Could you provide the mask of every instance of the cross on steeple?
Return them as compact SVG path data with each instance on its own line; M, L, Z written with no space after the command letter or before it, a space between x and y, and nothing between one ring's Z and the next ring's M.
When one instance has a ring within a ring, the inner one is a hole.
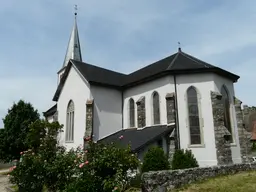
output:
M76 17L77 13L77 9L78 11L77 5L74 6L75 13L74 13Z

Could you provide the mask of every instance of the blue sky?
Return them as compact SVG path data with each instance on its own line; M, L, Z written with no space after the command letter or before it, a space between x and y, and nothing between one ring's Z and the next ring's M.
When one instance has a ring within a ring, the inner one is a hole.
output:
M57 86L57 72L62 65L68 41L74 21L73 10L74 4L78 4L78 24L83 60L92 64L127 73L137 69L176 52L177 48L177 42L180 41L183 51L193 55L201 59L237 74L242 77L235 86L236 96L248 105L256 105L254 76L256 69L256 28L255 24L256 18L255 10L256 1L252 0L217 0L213 1L197 0L115 0L45 0L37 1L27 0L21 1L9 0L1 2L0 13L1 32L0 37L0 88L1 92L0 107L0 117L3 118L13 103L23 99L30 102L41 112L47 109L53 104L51 100ZM0 121L0 127L3 127L2 121Z

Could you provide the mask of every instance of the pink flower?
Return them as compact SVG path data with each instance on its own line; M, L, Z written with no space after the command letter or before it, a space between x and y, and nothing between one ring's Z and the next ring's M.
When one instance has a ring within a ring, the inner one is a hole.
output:
M119 139L123 139L123 135L122 134L119 138Z
M9 177L10 175L11 174L6 175Z
M85 150L85 153L88 153L88 150Z
M79 166L79 168L82 168L84 165L84 163L81 163Z
M15 167L17 166L13 166L13 169L17 168Z
M89 161L86 161L85 164L89 164Z
M24 154L22 153L24 152L20 152L20 155Z

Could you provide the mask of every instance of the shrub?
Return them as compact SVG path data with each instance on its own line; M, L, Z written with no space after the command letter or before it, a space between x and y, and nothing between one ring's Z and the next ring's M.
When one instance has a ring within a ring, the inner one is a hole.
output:
M15 166L11 169L11 173L10 182L13 183L17 184L20 192L34 192L36 191L41 192L43 188L44 180L44 173L43 162L41 159L34 155L35 154L31 151L27 151L23 154L22 158L22 162L20 162Z
M11 175L10 179L11 183L14 183L18 185L20 191L36 191L40 192L45 184L52 187L55 188L61 185L56 181L62 181L56 178L63 174L64 176L68 175L67 171L71 171L68 169L61 169L55 173L56 169L56 161L60 164L60 159L65 160L67 159L63 154L65 150L61 147L58 146L57 137L58 133L59 133L63 127L56 122L52 123L42 120L38 120L33 123L30 126L29 132L26 139L27 145L31 147L28 151L20 152L21 156L21 161L17 163L17 165L10 174ZM63 172L60 175L60 171L65 171ZM50 183L51 185L48 185Z
M172 169L182 169L198 167L199 166L198 163L191 150L187 150L186 148L185 152L182 148L181 150L176 150L173 156L172 165Z
M98 191L110 192L115 191L122 191L128 186L130 178L127 173L129 171L133 172L137 170L138 164L138 160L136 156L131 153L130 147L124 148L119 147L113 144L104 144L94 143L90 141L87 151L85 151L85 156L79 167L79 171L77 173L79 176L77 180L67 186L67 191L72 191L74 188L76 192L93 191L91 192Z
M166 170L170 169L170 163L169 163L167 155L164 152L162 148L156 147L151 147L144 156L143 160L143 164L141 170L142 172L155 171L162 170Z

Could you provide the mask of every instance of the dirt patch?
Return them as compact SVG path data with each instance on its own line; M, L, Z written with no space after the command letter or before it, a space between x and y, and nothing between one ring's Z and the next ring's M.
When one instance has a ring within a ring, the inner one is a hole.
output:
M5 175L0 175L0 192L4 192L7 190L5 189L8 185L9 187L9 180L7 176Z

